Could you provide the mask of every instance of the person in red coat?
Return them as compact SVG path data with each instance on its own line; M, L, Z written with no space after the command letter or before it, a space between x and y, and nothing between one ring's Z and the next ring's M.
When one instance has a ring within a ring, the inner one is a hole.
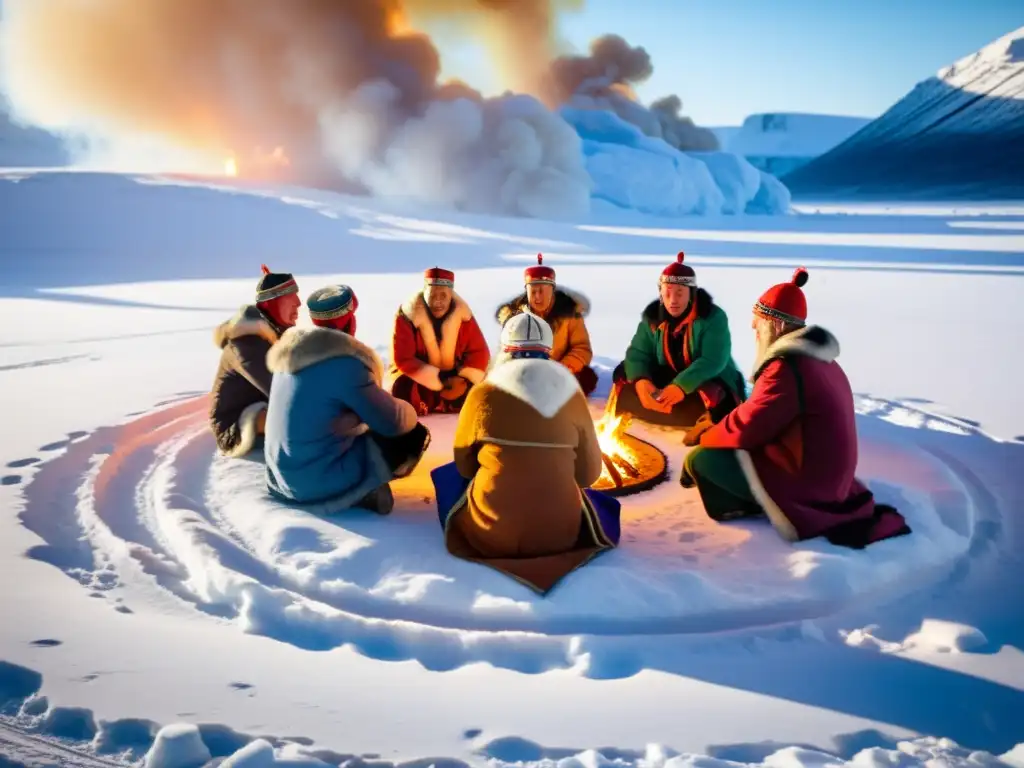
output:
M717 520L765 513L779 535L791 542L823 536L833 543L859 549L873 542L911 532L904 519L892 506L877 503L871 491L855 477L858 447L852 387L838 362L839 344L835 336L820 326L806 324L807 306L803 288L808 278L807 270L799 268L790 282L772 286L754 306L752 326L756 333L758 355L751 396L715 425L706 420L687 437L687 444L700 444L686 456L680 482L685 487L697 487L709 516Z
M396 313L391 347L390 388L393 395L412 404L421 416L431 413L458 413L470 387L483 380L490 360L489 348L468 304L454 290L454 272L436 267L424 272L424 287L403 304Z

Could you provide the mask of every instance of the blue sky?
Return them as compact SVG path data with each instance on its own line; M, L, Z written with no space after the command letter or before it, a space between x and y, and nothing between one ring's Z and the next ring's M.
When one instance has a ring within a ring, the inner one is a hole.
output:
M674 91L682 97L685 113L703 125L738 125L747 114L770 111L802 111L876 117L919 82L955 60L1024 25L1024 0L587 0L584 11L564 15L561 25L564 37L578 50L585 50L590 40L611 30L648 49L654 64L654 76L637 90L645 102ZM496 86L479 54L441 49L449 53L444 68L487 92Z

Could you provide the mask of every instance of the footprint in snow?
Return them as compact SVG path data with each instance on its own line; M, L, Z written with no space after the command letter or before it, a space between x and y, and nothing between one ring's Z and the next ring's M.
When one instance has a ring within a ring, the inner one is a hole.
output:
M20 483L23 478L19 475L7 475L0 478L0 485L8 486L12 485L16 485Z
M679 534L678 541L682 543L688 543L697 541L704 537L702 533L692 532L686 532Z
M31 457L12 461L6 465L9 468L22 468L39 462L41 460L36 457Z
M47 639L39 639L30 642L30 645L37 647L41 647L45 648L54 647L61 645L62 641L55 639L45 638Z
M47 452L59 450L67 447L76 440L86 436L88 433L84 431L75 431L67 434L67 438L63 440L57 441L41 446L38 450Z
M233 682L228 685L235 690L247 690L253 688L252 684L241 682Z

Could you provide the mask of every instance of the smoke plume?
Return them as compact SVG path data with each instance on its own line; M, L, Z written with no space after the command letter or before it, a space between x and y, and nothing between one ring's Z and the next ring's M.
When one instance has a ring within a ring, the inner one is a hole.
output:
M682 100L674 94L657 100L647 109L636 101L634 87L648 80L653 73L653 65L647 50L640 46L632 46L619 35L608 34L591 42L589 56L563 56L552 62L550 87L556 101L580 108L612 110L621 118L635 125L648 136L660 138L681 151L711 151L720 148L717 138L711 131L698 127L688 118L680 115Z
M560 56L554 21L561 12L581 7L584 0L5 0L0 30L0 67L7 96L20 119L65 135L90 137L91 149L172 147L201 153L247 176L282 172L288 179L357 187L370 193L405 196L475 211L568 218L587 212L591 185L576 132L550 108L566 102L612 110L649 133L684 149L709 146L701 130L679 115L679 98L671 97L647 109L633 99L631 87L651 75L650 56L614 35L595 40L589 56ZM507 87L525 95L486 99L462 82L439 83L440 55L431 39L417 29L442 22L447 30L485 43Z

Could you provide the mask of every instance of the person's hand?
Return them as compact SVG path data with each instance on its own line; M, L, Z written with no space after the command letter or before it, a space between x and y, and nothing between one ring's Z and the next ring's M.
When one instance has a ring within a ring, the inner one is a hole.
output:
M701 437L705 432L713 426L709 413L704 413L697 421L684 435L683 444L687 446L692 447L699 445Z
M448 400L457 400L465 394L468 388L468 381L462 377L457 375L453 375L444 382L444 386L440 394L443 399Z
M677 384L670 384L655 394L655 400L662 406L670 410L685 399L685 392Z
M655 399L655 395L657 391L652 381L648 379L641 379L636 381L634 387L641 405L648 410L659 410L660 406Z

